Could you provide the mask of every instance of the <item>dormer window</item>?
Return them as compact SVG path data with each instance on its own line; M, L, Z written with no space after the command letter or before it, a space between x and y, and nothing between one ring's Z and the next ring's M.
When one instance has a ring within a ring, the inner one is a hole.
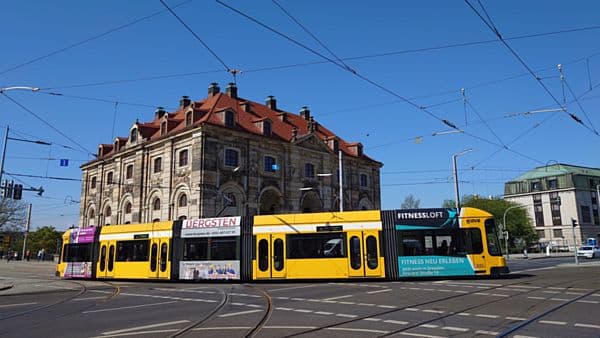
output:
M119 141L117 141L119 140L115 141L114 146L114 150L116 153L119 149Z
M138 132L137 128L135 128L131 130L130 138L130 142L133 144L135 144L137 141Z
M162 121L160 127L160 134L161 136L166 134L167 132L167 121Z
M264 121L263 122L263 135L268 136L270 136L272 132L272 126L271 121L267 120L266 120Z
M193 113L194 112L190 111L186 113L185 121L185 125L187 126L190 126L193 122Z
M235 115L233 111L225 111L224 118L224 122L227 127L234 127L235 125Z

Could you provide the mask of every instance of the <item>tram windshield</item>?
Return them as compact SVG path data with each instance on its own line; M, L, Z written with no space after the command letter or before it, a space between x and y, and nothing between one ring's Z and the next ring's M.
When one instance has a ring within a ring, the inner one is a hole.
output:
M84 244L67 244L64 246L63 257L63 262L82 262L91 261L91 253L92 243L86 243Z
M495 223L493 219L487 219L485 222L485 228L487 240L488 251L490 255L495 256L502 256L500 244L497 234Z

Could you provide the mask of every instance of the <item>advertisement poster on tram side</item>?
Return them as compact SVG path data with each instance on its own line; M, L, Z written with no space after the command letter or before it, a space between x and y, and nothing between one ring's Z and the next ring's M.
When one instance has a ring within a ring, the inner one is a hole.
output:
M455 208L434 208L432 209L400 209L394 211L394 220L397 230L413 230L423 229L424 227L433 228L451 228L458 227L458 215Z
M230 261L186 261L180 262L180 279L187 280L213 280L217 279L238 280L240 279L240 262L232 260Z
M74 244L75 243L92 243L94 240L94 236L96 232L97 228L95 227L87 227L85 228L75 228L71 229L70 234L70 243Z
M474 275L475 273L472 265L468 257L438 256L398 256L399 271L400 277L424 277L447 276L459 276Z
M92 262L68 262L65 267L62 276L68 278L91 278L92 276L91 270Z
M241 222L241 217L237 216L238 217L232 217L210 218L200 219L184 220L182 225L181 236L182 238L203 237L213 237L236 236L240 236L241 232L240 226Z

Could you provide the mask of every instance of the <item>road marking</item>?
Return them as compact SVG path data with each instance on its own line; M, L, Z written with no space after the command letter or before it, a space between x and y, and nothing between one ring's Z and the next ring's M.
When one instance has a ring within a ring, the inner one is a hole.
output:
M12 304L0 305L0 308L10 307L21 306L32 305L39 304L36 302L31 302L27 303L18 303ZM103 296L102 298L104 298Z
M285 311L292 311L293 309L285 307L277 307L274 309L278 310Z
M357 305L364 306L374 306L377 304L367 303L357 303Z
M508 285L504 287L511 288L516 288L533 289L538 289L542 287L539 287L535 286L521 285Z
M315 329L318 327L312 326L265 326L262 328L269 329Z
M528 296L527 298L532 299L540 300L544 300L547 298L541 297Z
M375 322L382 321L382 319L378 318L365 318L362 320L366 321L370 321Z
M410 323L405 321L391 320L384 320L384 322L393 324L404 325L408 324Z
M569 299L559 298L550 298L550 300L557 301L569 301Z
M292 298L289 300L298 301L306 301L306 299L304 298Z
M354 302L350 302L343 301L339 302L339 304L349 305L353 305L356 303Z
M335 316L349 318L354 318L358 317L357 315L345 314L335 314Z
M324 301L330 301L340 299L355 297L352 295L342 295L344 296L330 297L332 298L321 299Z
M97 313L102 312L115 311L127 309L137 308L153 306L169 304L175 303L178 301L169 301L167 302L162 302L158 303L146 304L131 306L122 307L96 310L85 311L81 313Z
M257 312L261 312L263 310L258 310L259 309L255 310L250 310L237 312L225 314L219 315L217 316L223 318L227 317L230 317L239 315L243 315Z
M107 297L100 296L99 297L95 297L79 298L74 299L71 301L82 301L91 300L100 299L104 299Z
M428 313L432 313L441 314L446 312L444 311L438 310L434 310L427 309L425 310L421 311L423 312Z
M343 331L362 332L377 333L386 334L390 332L388 331L377 330L367 329L349 328L333 327L329 327L331 328L326 328L326 330L339 331Z
M313 311L314 310L300 309L296 309L292 311L303 313L312 313Z
M381 289L383 290L379 290L366 292L368 294L374 294L379 293L392 291L392 289Z
M318 285L314 284L316 285L310 285L298 286L282 288L277 289L273 289L267 290L270 292L284 291L288 290L304 288L314 287Z
M433 338L443 338L445 337L439 336L431 335L416 333L405 332L401 332L400 335L412 336L416 337Z
M151 295L147 294L127 293L120 293L121 296L145 297L151 298L164 299L169 299L177 301L179 300L183 301L202 302L211 303L215 303L218 301L214 300L195 298L187 298L177 297L167 296ZM112 292L97 290L89 290L90 292L101 293L112 293Z
M462 312L463 313L459 313L456 315L463 316L471 316L471 315L470 313Z
M287 300L290 298L288 297L273 297L276 299Z
M579 323L575 323L574 326L577 327L582 327L589 328L600 329L600 325L583 324Z
M540 337L534 336L530 336L520 335L516 335L512 337L515 338L538 338Z
M556 291L541 291L544 293L556 294L560 294L562 292Z
M162 330L138 331L133 332L129 332L118 334L114 334L109 336L105 335L97 336L91 338L96 338L115 337L125 337L135 335L149 335L154 334L154 335L163 333L176 332L180 330L178 329L164 329Z
M235 293L229 293L229 295L234 296L246 297L255 298L262 298L262 296L256 295L247 294Z
M477 334L486 335L490 335L495 336L499 334L499 332L491 331L482 330L478 330L474 332Z
M516 317L505 317L507 320L522 321L526 320L526 318Z
M258 308L262 308L262 307L261 305L253 304L245 304L245 306L249 307Z
M561 321L556 321L544 320L540 320L539 323L543 324L560 325L565 325L568 323Z
M330 312L322 311L316 311L318 312L314 312L314 314L323 315L331 315L334 313Z
M160 323L142 326L128 328L119 330L104 332L101 334L106 335L112 335L127 332L140 330L154 328L163 326L167 326L180 324L187 323L190 321L188 320L178 320L180 321L175 321Z
M392 309L397 308L396 306L386 305L377 305L377 307L383 308L387 308Z
M581 303L597 304L599 304L600 302L598 301L593 301L583 300L579 300L576 302Z
M490 296L501 297L510 297L509 295L503 294L493 293L489 295L492 295Z
M246 304L247 303L233 302L229 304L232 304L230 305L239 306L245 306Z
M470 330L468 328L454 327L450 326L446 326L441 328L444 330L454 331L461 332L466 332Z
M403 310L408 311L416 312L421 310L417 308L406 308Z
M583 293L577 292L565 292L565 294L570 295L583 295Z
M561 290L565 290L567 288L563 287L547 287L547 289Z
M251 328L252 327L234 326L230 326L226 327L213 327L197 328L193 328L192 331L214 330L247 330Z
M182 289L162 288L153 288L153 290L162 291L166 291L183 292L192 293L211 294L216 294L216 292L212 291L195 290L191 289ZM261 296L256 296L259 297Z
M477 314L474 316L484 318L499 318L499 316L497 315L481 314Z
M423 324L418 326L421 326L419 327L430 328L436 328L440 326L433 324Z
M440 281L438 282L434 282L434 284L448 284L452 285L471 286L475 286L494 287L503 286L502 284L484 283L478 283L458 282Z

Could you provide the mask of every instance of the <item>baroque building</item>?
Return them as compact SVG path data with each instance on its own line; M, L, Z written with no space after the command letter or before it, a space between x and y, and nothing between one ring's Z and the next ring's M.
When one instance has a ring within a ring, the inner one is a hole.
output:
M207 98L197 102L183 96L176 111L169 113L159 106L152 121L145 123L135 122L131 127L127 137L117 137L112 144L99 144L97 158L82 165L83 177L81 197L80 225L84 226L237 215L334 211L340 208L340 190L343 191L343 210L380 209L380 170L382 164L364 155L362 144L346 142L316 121L306 106L297 114L280 110L274 97L268 96L264 105L239 97L237 85L230 83L223 94L216 82L209 85ZM339 163L342 163L342 188L340 189Z
M553 165L540 166L525 173L515 179L505 183L504 199L521 205L528 212L539 238L540 244L563 247L577 245L585 242L587 238L595 238L600 240L600 218L598 204L600 192L600 169L558 163Z

